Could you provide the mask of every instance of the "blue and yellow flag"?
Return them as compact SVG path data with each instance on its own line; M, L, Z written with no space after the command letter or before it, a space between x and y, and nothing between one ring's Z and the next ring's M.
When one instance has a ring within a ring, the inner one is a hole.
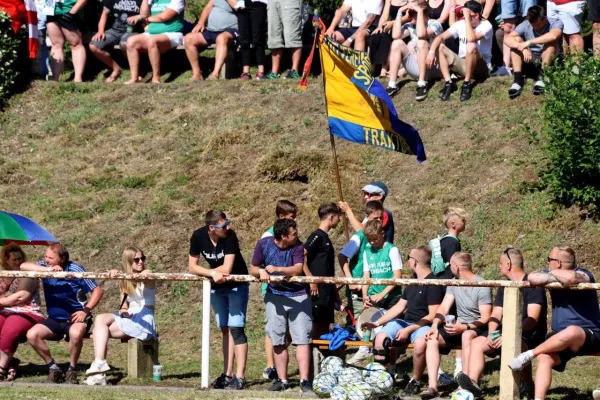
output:
M330 132L337 137L357 143L372 145L407 154L415 155L420 163L426 159L424 147L417 130L410 125L400 120L393 104L385 89L371 74L371 66L368 53L360 51L356 51L332 41L328 37L324 37L320 47L324 83Z

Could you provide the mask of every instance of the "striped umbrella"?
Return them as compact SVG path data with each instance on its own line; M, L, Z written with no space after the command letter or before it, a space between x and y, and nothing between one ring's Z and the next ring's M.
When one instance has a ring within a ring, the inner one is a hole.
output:
M58 240L42 227L33 221L25 217L16 214L0 211L0 246L11 243L15 243L25 245L46 245L58 242Z

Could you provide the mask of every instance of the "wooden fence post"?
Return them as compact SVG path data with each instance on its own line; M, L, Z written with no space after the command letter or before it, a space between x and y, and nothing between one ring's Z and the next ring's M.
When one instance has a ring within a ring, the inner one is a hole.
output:
M149 378L153 376L153 365L158 365L159 349L159 340L157 338L146 341L142 341L137 339L130 339L127 344L128 346L128 363L127 372L128 376L135 379L142 378Z
M522 296L521 289L505 287L504 290L504 302L503 307L502 330L501 364L500 375L500 400L511 400L519 398L519 392L520 372L514 372L509 368L508 363L521 352L522 338Z

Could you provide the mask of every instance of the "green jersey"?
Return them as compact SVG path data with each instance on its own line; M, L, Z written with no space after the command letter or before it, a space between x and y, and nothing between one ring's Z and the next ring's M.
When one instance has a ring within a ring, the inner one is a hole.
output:
M184 22L183 12L184 2L180 0L179 1L173 0L151 0L150 10L151 16L157 15L170 8L178 12L178 13L175 17L168 21L162 22L152 22L148 24L147 32L150 34L158 34L174 32L182 32L184 28Z
M386 242L381 249L375 249L369 244L367 244L363 254L363 268L365 272L369 272L371 278L382 279L394 279L394 271L398 270L402 270L402 262L400 254L397 248L390 243ZM387 285L370 285L367 293L369 296L378 294L384 291ZM391 296L393 297L401 295L401 287L397 287L385 297Z
M368 241L361 229L352 236L349 243L342 249L341 253L349 259L349 267L353 278L363 278L363 254L367 245L368 245Z

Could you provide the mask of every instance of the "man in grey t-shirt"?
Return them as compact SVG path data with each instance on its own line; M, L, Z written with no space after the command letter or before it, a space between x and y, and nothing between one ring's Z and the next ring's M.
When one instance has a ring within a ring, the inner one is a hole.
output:
M510 98L515 98L520 95L525 82L525 75L529 75L535 82L533 89L535 95L543 94L545 87L544 83L539 77L541 70L552 63L558 52L558 41L563 33L563 23L560 19L546 18L543 6L533 6L528 9L526 19L509 35L505 39L504 44L510 48L514 74L514 81L508 93Z
M470 287L448 286L445 296L438 308L430 329L425 336L427 343L426 355L429 380L429 386L421 394L421 398L430 399L438 397L437 386L438 371L440 362L440 354L448 354L454 347L462 345L463 350L462 359L462 369L468 371L469 349L470 342L475 338L486 333L486 327L492 311L492 298L491 289L487 287ZM455 277L462 280L480 281L484 279L472 272L472 259L470 254L465 252L456 252L451 258L449 267ZM455 322L451 324L444 324L446 316L454 303L456 303L457 314Z

